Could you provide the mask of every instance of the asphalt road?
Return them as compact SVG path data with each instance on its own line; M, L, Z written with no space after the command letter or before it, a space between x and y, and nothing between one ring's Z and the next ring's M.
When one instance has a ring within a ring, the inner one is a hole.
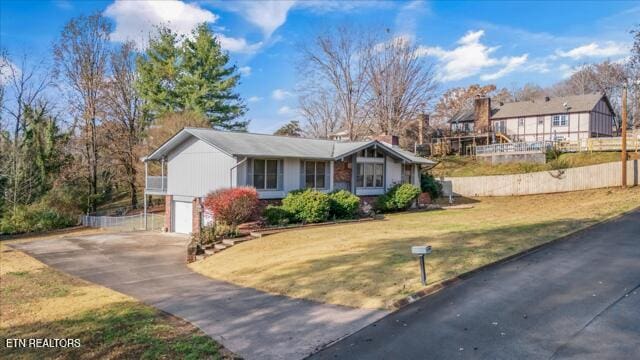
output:
M600 225L545 247L538 251L484 271L389 315L314 355L314 359L608 359L639 359L640 348L640 210L620 218Z
M187 237L138 232L119 234L103 234L37 241L10 245L30 254L48 265L92 282L106 286L189 321L230 350L246 359L301 359L324 345L349 334L384 316L386 312L373 310L357 309L274 295L212 279L193 272L185 265Z

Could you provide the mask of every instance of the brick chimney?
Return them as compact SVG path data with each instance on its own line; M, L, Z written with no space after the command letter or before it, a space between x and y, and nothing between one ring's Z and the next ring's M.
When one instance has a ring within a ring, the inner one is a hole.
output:
M418 143L419 145L423 145L424 141L424 135L429 126L429 114L421 114L419 115L418 116Z
M474 127L477 132L483 132L488 131L490 123L491 111L491 100L489 97L477 95L474 101L474 116L475 122Z
M375 140L379 141L392 146L396 146L399 145L399 140L398 136L392 135L382 134L384 135L379 135L375 137Z

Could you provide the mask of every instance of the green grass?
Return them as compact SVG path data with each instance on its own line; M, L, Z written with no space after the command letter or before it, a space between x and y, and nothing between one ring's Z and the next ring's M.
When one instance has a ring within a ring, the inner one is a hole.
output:
M559 158L545 164L525 163L516 163L493 165L478 161L470 157L449 156L441 159L439 164L431 170L432 174L437 177L443 176L448 177L457 177L480 176L522 173L551 170L592 165L616 161L620 161L620 152L583 152L581 153L568 153L560 154Z
M627 190L610 190L606 189L558 194L470 199L474 207L470 209L462 209L391 214L381 221L308 228L288 231L243 243L201 261L191 264L191 268L207 276L273 293L356 307L383 308L393 302L422 289L416 258L410 254L410 245L431 244L434 252L427 259L428 284L445 280L591 225L640 205L640 187Z
M76 358L80 359L99 358L124 359L134 358L151 359L211 359L228 358L232 356L198 329L189 323L142 304L131 298L111 290L81 280L52 269L23 253L0 244L2 260L0 268L0 311L2 315L0 323L0 338L61 338L80 339L81 348L37 348L13 349L3 346L0 350L0 358L7 359Z

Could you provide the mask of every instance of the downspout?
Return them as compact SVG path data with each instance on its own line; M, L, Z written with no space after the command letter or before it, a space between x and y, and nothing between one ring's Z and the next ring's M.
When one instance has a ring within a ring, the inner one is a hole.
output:
M147 209L148 205L147 204L147 193L146 193L148 186L148 163L146 157L145 157L143 161L144 161L145 173L145 188L143 192L144 204L144 227L145 231L148 230Z
M240 165L246 162L249 159L246 157L244 157L244 159L237 163L232 167L230 169L230 187L234 187L233 182L233 178L232 174L234 169L235 169Z

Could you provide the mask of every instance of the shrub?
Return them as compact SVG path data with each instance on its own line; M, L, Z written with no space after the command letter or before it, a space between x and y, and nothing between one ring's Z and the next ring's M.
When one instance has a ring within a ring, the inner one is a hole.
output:
M360 199L355 195L348 191L344 190L339 190L333 192L329 194L330 204L330 217L338 219L348 219L353 218L357 215L359 208L360 203Z
M7 211L0 221L0 234L12 234L47 231L66 227L74 225L77 221L75 217L69 216L58 212L54 209L46 207L43 203L38 203L27 206L18 206L14 212Z
M326 221L329 217L330 205L329 195L312 189L308 189L303 191L300 190L291 192L283 199L282 204L283 209L291 213L295 220L307 223L313 223Z
M269 225L285 225L289 223L293 217L292 214L281 206L268 205L263 212L263 216L265 217L266 221Z
M376 202L376 208L380 211L386 212L387 211L395 211L407 209L411 204L420 194L420 189L414 185L408 184L398 184L389 189L385 194L379 197Z
M442 193L442 187L441 183L436 180L434 176L428 173L422 173L421 176L421 181L420 183L421 187L421 191L429 194L432 200L434 200L440 197Z
M258 195L256 189L249 187L240 187L236 188L217 190L207 195L203 202L203 206L214 215L215 221L231 228L230 232L236 232L238 225L249 220L256 214L259 204Z

